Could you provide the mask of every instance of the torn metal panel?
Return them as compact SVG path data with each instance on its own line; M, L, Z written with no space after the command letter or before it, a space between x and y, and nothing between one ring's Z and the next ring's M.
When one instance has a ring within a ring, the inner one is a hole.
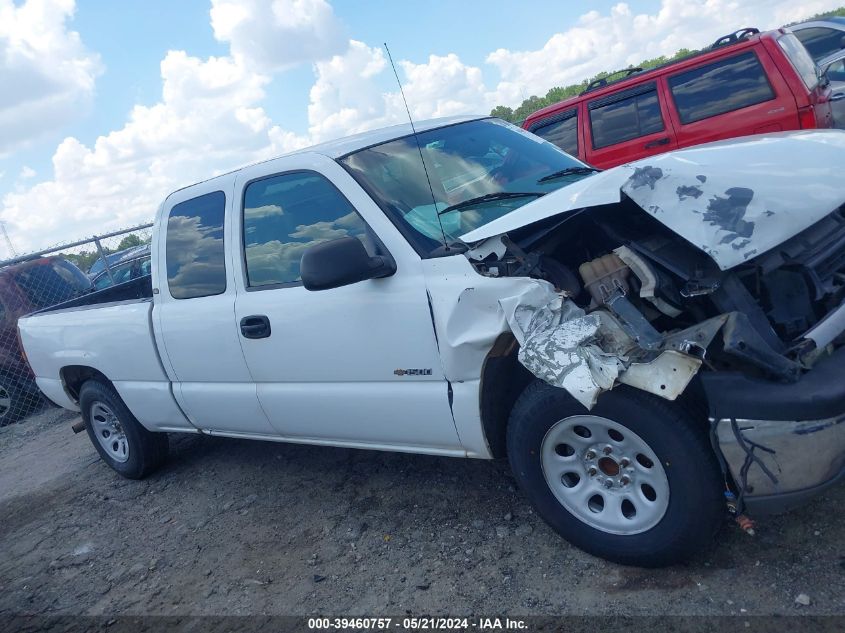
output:
M489 238L555 215L620 201L620 191L668 228L709 255L722 270L729 269L771 249L815 223L845 203L838 172L845 145L845 130L808 130L804 131L774 133L701 145L644 159L590 176L549 194L463 236L463 240L470 243Z
M554 386L565 389L588 409L592 408L601 392L612 388L623 366L621 359L617 355L603 351L599 345L600 333L602 322L598 314L587 314L575 304L554 292L549 283L545 285L546 292L533 294L527 302L527 296L511 297L499 300L513 332L520 344L518 356L521 363L536 376Z
M509 323L499 304L500 297L528 296L540 292L545 293L546 282L523 277L487 277L478 275L466 257L458 256L422 260L422 265L431 299L431 306L444 375L450 382L457 382L480 379L484 361L500 334L510 331Z
M619 377L619 382L654 394L673 401L683 392L702 365L702 361L697 358L671 350L663 352L650 362L640 363L631 363L628 367Z
M424 261L427 282L430 286L433 312L445 377L452 382L478 379L485 358L499 335L510 330L520 345L520 361L538 377L566 389L587 406L592 406L598 394L612 386L623 358L617 353L604 353L597 343L597 334L605 333L609 342L613 340L614 332L601 332L603 319L598 311L588 316L572 302L558 294L549 282L528 278L484 278L474 273L467 259L454 257ZM454 280L464 277L468 285L459 290Z
M666 335L663 340L663 349L668 350L673 350L699 358L704 358L707 348L729 318L729 313L711 318L684 330Z
M492 254L496 256L497 259L501 259L505 254L507 250L507 246L504 241L502 236L497 236L483 242L466 252L466 256L475 261L483 261Z
M454 257L429 260L425 263L428 281L432 286L432 306L445 377L452 382L478 380L484 360L500 334L510 330L519 344L518 359L531 373L552 385L565 389L589 410L601 393L622 382L672 400L684 390L701 365L704 350L725 322L725 318L716 318L664 338L662 348L649 353L628 334L614 315L603 309L587 313L545 281L528 278L486 278L474 274L467 259ZM461 288L453 281L461 276L475 285Z

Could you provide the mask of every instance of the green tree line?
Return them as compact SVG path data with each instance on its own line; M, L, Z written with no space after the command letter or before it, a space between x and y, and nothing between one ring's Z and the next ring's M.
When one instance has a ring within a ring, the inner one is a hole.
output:
M526 99L516 108L499 105L492 109L491 115L519 124L535 111L577 95L584 91L591 82L597 80L609 77L623 71L602 72L579 83L561 87L553 87L543 96L531 96ZM696 53L699 49L691 49L683 48L671 56L661 56L643 61L627 68L640 68L648 70L672 61L678 60ZM845 7L815 15L805 20L820 19L836 16L845 16Z

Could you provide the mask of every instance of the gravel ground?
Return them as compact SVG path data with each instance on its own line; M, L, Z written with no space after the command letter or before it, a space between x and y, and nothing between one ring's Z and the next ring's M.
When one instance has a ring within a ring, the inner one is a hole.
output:
M195 436L171 436L171 459L162 470L142 482L123 480L100 461L85 434L75 435L69 429L75 415L51 407L23 423L0 429L0 615L23 614L79 615L272 614L324 615L519 614L662 615L845 614L845 487L840 487L803 510L762 522L753 538L726 524L714 550L687 565L661 570L626 568L598 560L568 545L539 520L519 493L505 463L243 441ZM795 602L800 593L810 597L807 606Z

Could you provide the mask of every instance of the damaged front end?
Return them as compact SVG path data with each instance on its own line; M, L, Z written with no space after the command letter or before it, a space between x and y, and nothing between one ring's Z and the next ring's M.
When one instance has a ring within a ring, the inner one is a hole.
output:
M617 288L606 309L587 311L549 285L538 285L529 292L499 300L519 345L518 358L523 365L537 377L555 386L564 388L588 409L592 408L601 392L611 389L617 383L627 384L672 400L682 393L702 364L703 352L725 320L718 318L664 338L632 306L621 288ZM700 349L702 356L694 355Z
M815 365L845 370L845 357L837 353L845 340L845 192L823 178L845 147L845 134L835 136L833 145L812 135L775 137L742 144L705 146L623 166L577 183L567 197L567 187L527 206L504 218L464 237L472 246L466 255L479 274L491 277L532 277L538 281L527 291L498 301L519 346L519 361L537 377L566 390L589 410L604 391L623 383L670 400L678 399L696 379L710 414L715 448L739 489L741 506L746 493L763 496L800 492L841 476L845 439L845 386L834 370L814 372ZM781 448L797 439L814 443L823 433L829 447L814 477L798 477L793 455ZM773 411L763 406L769 391L786 389L795 404ZM784 173L798 151L816 151L803 167ZM594 178L597 187L617 187L612 195L596 195L584 181ZM807 406L825 392L827 407ZM729 386L744 384L750 397ZM579 200L591 199L590 206L578 206ZM554 213L555 202L567 208ZM760 161L761 144L768 158Z

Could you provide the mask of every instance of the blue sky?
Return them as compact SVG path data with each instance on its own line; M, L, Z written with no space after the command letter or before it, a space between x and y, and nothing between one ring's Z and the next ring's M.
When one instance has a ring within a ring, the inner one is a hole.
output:
M49 168L53 149L67 135L73 136L88 144L105 131L118 128L135 103L154 103L161 95L160 62L168 50L183 50L200 57L225 55L229 47L215 40L209 21L209 2L205 0L121 0L79 0L70 27L78 33L89 48L100 53L105 67L97 82L97 98L77 121L0 161L0 171L6 172L6 178L0 181L1 193L25 164L40 174ZM499 46L517 50L535 48L556 32L574 24L580 15L591 9L606 13L616 2L526 2L520 10L514 1L496 0L481 2L437 1L421 3L394 1L365 2L346 0L333 4L335 12L347 25L351 36L374 45L387 41L395 58L423 61L431 54L456 53L466 64L482 65L487 54ZM268 91L266 106L276 120L284 120L288 127L303 133L307 127L308 92L314 81L313 69L307 64L288 70ZM657 1L636 2L637 10L650 11L660 5ZM389 77L385 77L385 89L390 89Z
M656 55L706 44L720 34L753 24L766 29L842 3L834 0L809 0L798 5L786 0L649 0L626 2L401 1L303 0L121 0L0 0L0 83L20 87L0 99L0 215L19 251L151 219L159 200L171 189L254 160L340 135L394 122L401 116L394 80L380 49L388 41L416 117L487 111L495 104L517 105L524 97Z

